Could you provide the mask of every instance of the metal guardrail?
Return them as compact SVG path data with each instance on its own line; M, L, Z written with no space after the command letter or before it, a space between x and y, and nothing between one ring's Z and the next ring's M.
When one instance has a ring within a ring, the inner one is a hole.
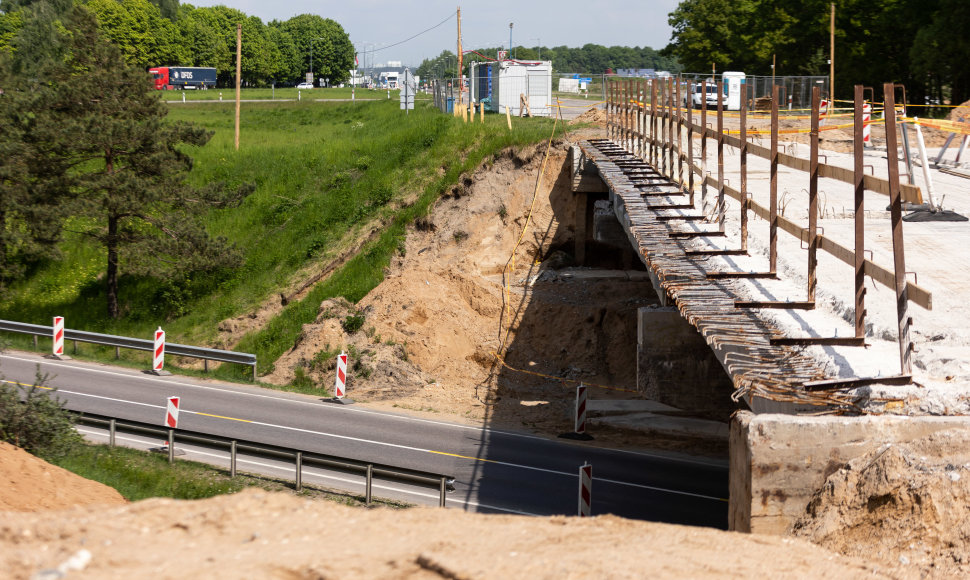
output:
M255 354L244 353L215 349L170 343L165 343L165 353L171 355L203 359L205 363L205 370L208 371L208 360L252 366L253 378L255 382L257 358ZM80 342L116 347L116 357L118 348L122 348L152 352L155 348L152 340L139 339L70 329L65 329L65 339ZM53 333L53 327L5 320L0 320L0 331L14 332L39 336L51 337Z
M176 441L194 443L217 448L228 448L230 456L230 476L235 478L237 453L242 451L261 458L274 459L290 459L294 461L294 478L296 491L302 490L302 474L304 465L312 465L365 475L365 501L369 505L372 499L372 479L376 476L386 480L422 485L439 491L439 507L445 507L447 491L454 491L454 476L347 458L206 433L181 429L170 429L146 423L87 413L76 414L76 422L83 425L108 427L109 435L109 445L114 446L116 431L138 434L155 435L168 441L169 463L174 462Z

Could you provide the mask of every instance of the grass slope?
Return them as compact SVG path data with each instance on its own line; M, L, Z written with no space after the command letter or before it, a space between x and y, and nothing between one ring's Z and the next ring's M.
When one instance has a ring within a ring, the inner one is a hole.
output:
M293 345L303 323L312 321L321 300L339 295L356 302L382 281L383 270L402 243L407 225L428 212L434 200L462 176L499 150L544 140L552 129L551 119L516 119L513 132L508 130L504 116L487 116L485 124L467 123L422 104L405 117L395 100L358 103L294 102L243 103L240 151L234 149L234 109L209 102L174 106L169 118L198 123L216 132L208 145L189 151L196 163L190 177L193 182L255 183L258 189L237 209L212 211L206 216L210 233L231 240L245 253L245 264L231 271L199 272L175 279L125 276L122 262L121 300L124 317L116 321L105 317L104 250L68 230L61 246L63 259L35 266L25 279L13 285L0 307L0 318L49 325L53 315L64 315L69 328L148 338L156 326L165 326L170 341L191 344L214 344L219 321L253 311L260 304L369 238L363 249L301 301L289 304L267 327L245 337L235 350L257 353L261 372L267 372L278 356ZM81 355L100 357L113 356L113 352L82 344ZM220 374L244 379L246 368L221 368ZM143 361L145 353L123 353L131 361ZM14 346L27 346L29 338L11 337Z

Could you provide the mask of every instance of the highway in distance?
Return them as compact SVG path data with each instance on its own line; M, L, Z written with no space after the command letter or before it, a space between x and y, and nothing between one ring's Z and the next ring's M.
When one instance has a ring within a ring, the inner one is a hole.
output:
M181 396L179 428L303 450L453 475L456 490L448 494L447 506L478 512L540 515L577 514L578 469L585 461L593 465L592 515L610 513L629 518L727 528L728 462L671 453L607 449L528 434L426 419L368 409L365 405L337 405L311 396L178 376L159 377L136 370L88 362L48 360L34 353L10 352L0 355L0 373L9 382L33 384L38 366L70 410L163 425L167 396ZM420 504L437 505L437 493L399 484L375 485L374 495ZM303 482L360 494L364 484L344 475L313 470ZM292 478L292 466L240 459L239 470ZM228 459L211 451L186 446L187 458L226 466ZM144 448L160 444L147 438L124 436L118 443ZM85 426L81 431L97 440L98 435Z

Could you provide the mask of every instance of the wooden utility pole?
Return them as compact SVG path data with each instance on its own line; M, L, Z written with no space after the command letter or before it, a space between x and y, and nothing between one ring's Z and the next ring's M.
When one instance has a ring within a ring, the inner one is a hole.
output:
M835 40L835 2L831 3L830 28L830 89L829 94L830 100L834 100L834 76L835 60L834 56ZM834 107L834 103L830 107L830 108Z
M457 62L458 104L457 102L459 108L462 103L463 89L464 89L462 76L463 62L463 56L461 34L461 11L459 5L457 12Z
M235 121L235 148L238 152L240 141L240 122L241 88L241 22L237 26L237 40L236 63L236 98Z

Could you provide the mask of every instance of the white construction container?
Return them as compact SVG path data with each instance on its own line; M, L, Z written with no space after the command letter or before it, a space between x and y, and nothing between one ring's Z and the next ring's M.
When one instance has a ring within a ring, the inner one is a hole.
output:
M488 110L499 113L505 113L507 107L513 115L518 116L522 108L522 96L528 97L528 109L526 113L536 116L549 116L553 115L552 100L552 68L551 61L525 64L511 61L500 61L487 63L476 63L471 72L472 98L477 102L485 102Z
M722 80L727 98L725 105L727 110L738 111L742 106L740 93L742 85L746 84L746 76L744 72L727 71L722 74ZM751 98L753 95L749 95Z

